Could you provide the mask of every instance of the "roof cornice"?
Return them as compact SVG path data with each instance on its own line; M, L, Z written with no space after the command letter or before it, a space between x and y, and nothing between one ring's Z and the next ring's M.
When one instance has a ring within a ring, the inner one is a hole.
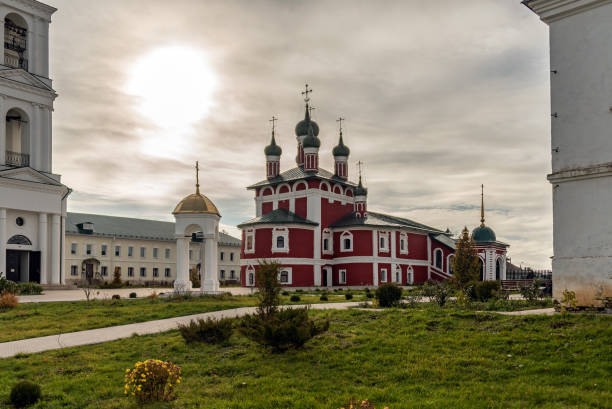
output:
M612 0L523 0L522 3L540 16L541 20L548 24L555 21L593 9L602 6L609 4L612 4Z
M47 98L51 98L52 102L58 95L52 90L44 89L30 84L24 83L8 78L2 76L2 72L0 70L0 84L8 87L13 89L25 91L33 93Z

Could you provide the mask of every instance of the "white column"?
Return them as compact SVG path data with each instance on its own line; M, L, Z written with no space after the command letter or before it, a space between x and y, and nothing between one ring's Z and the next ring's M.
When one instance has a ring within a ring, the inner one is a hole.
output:
M41 120L39 124L41 128L40 132L41 140L40 146L41 150L40 155L41 159L40 164L40 170L46 172L51 172L52 168L52 122L51 109L48 107L43 107L40 112Z
M32 117L29 125L30 139L29 143L30 167L38 170L41 169L41 156L43 152L42 148L41 121L41 112L40 105L32 102Z
M61 217L57 214L53 214L51 217L51 226L50 230L51 234L51 241L50 245L51 251L50 264L51 262L50 269L51 273L50 280L50 284L60 285L60 235Z
M4 110L5 104L5 96L0 96L0 115L2 116L2 120L0 122L1 126L0 127L0 166L5 164L6 138L6 130L4 114L5 114ZM1 23L0 28L4 29L4 22L2 19ZM0 47L4 53L3 48L5 47ZM0 31L3 32L5 31ZM3 59L2 62L3 64Z
M5 208L0 208L0 273L2 273L5 278L7 274L6 268L6 264L7 230L7 213Z
M192 290L192 284L189 278L189 243L188 238L182 237L177 237L176 244L177 249L176 254L177 263L176 266L176 275L177 277L174 283L174 289L178 292L187 292Z
M372 231L373 254L374 259L377 260L378 258L378 234L376 230ZM379 276L378 269L378 262L374 262L373 265L373 284L374 286L378 286L378 280Z
M38 240L39 240L40 260L40 284L47 284L49 275L48 250L48 215L45 213L39 213L39 224L38 231L39 235Z
M205 247L205 274L202 286L201 287L201 291L211 292L214 291L219 291L219 283L217 273L217 248L218 246L216 237L204 239Z
M66 216L62 215L60 229L62 248L60 251L60 282L62 285L66 284L66 275L67 275L65 267L66 242L65 234L66 227ZM111 253L114 254L114 248ZM114 268L111 272L114 272Z

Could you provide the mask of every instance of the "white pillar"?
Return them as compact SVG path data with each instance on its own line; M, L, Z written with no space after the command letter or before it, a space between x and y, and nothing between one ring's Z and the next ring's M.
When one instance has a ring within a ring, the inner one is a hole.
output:
M7 213L5 208L0 208L0 273L2 273L5 278L7 274L6 268L6 264L7 230Z
M0 127L0 165L5 165L6 137L6 130L4 106L5 96L0 96L0 115L2 116L2 120L0 122L1 126ZM0 28L4 29L4 22L2 19L1 23ZM0 47L3 54L3 47Z
M204 279L201 287L201 291L211 292L212 291L219 291L219 283L217 273L217 241L216 236L212 238L204 238L205 250L205 270Z
M189 278L189 242L187 238L183 237L178 237L176 241L176 248L177 246L176 257L177 261L176 268L176 279L174 283L174 289L178 292L187 292L192 290L192 284Z
M373 230L372 232L373 254L374 260L378 260L378 234L376 230ZM378 286L379 281L378 280L379 276L378 267L378 262L374 262L373 265L373 286ZM354 245L355 247L355 242Z
M66 274L65 265L66 243L65 235L66 225L66 216L62 215L61 219L61 223L60 230L62 247L60 251L60 283L65 286L66 283Z
M40 260L40 284L47 284L49 275L48 252L48 215L45 213L39 213L39 226L38 231L39 235L38 240L39 240Z
M29 132L30 144L29 148L30 162L30 167L38 170L41 169L42 158L41 157L43 153L42 145L41 122L41 109L39 104L32 103L32 117L30 120Z
M56 285L60 285L60 235L61 217L57 214L53 214L51 217L51 226L50 230L51 234L51 241L50 245L51 251L50 264L51 277L50 283Z

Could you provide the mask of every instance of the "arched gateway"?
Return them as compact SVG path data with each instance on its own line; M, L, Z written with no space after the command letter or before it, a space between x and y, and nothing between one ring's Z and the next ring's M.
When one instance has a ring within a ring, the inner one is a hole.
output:
M177 242L177 277L174 283L175 292L187 292L192 290L192 284L189 277L189 245L193 235L197 234L198 241L202 237L201 251L203 255L200 270L202 292L214 292L219 291L219 283L217 275L217 267L218 227L221 216L212 201L200 193L199 186L199 167L196 161L196 192L184 198L175 208L173 212L175 219L175 235Z

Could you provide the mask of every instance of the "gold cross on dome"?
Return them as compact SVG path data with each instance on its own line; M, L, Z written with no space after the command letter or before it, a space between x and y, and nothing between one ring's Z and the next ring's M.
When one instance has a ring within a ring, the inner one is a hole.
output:
M273 118L268 121L272 123L272 132L274 135L275 127L275 122L279 119L274 116L271 117Z
M200 162L196 161L196 167L195 165L196 173L196 193L198 194L200 193L199 188L199 163Z

